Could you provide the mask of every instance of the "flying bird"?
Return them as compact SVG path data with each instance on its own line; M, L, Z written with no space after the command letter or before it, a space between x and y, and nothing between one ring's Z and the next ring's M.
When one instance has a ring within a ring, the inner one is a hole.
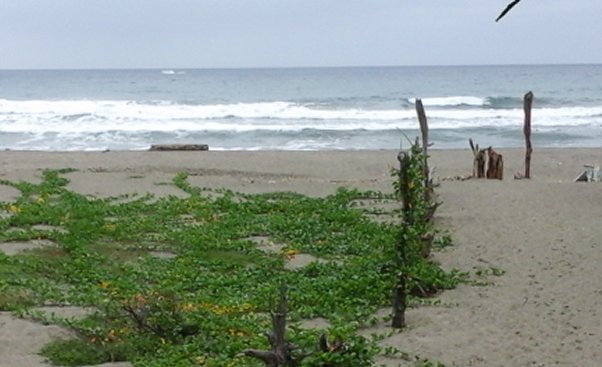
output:
M515 0L508 4L507 6L501 13L497 18L496 21L497 22L505 16L512 8L518 4L521 0Z

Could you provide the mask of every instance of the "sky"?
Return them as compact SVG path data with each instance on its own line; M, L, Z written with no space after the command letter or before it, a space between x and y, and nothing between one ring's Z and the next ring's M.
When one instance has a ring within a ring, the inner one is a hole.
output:
M601 33L602 0L523 0L499 23L493 21L510 0L191 0L0 0L0 69L173 68L304 67L327 66L532 64L602 63Z

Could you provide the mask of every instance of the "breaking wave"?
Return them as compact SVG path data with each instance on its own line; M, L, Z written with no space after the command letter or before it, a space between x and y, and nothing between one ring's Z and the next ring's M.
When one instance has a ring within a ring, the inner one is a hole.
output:
M415 112L413 108L386 109L332 108L282 101L268 102L202 105L180 104L164 101L143 102L110 100L98 101L83 100L41 101L24 101L0 100L0 129L5 132L99 132L111 130L120 131L243 131L260 130L297 131L305 129L338 130L382 130L416 128ZM431 129L449 129L514 126L522 123L523 113L522 108L508 108L504 109L488 107L486 98L482 108L458 108L457 104L477 103L477 98L452 97L443 99L429 98L422 101L428 106L438 104L439 108L427 109ZM550 107L536 108L533 112L535 126L602 126L602 106L575 106L571 107Z

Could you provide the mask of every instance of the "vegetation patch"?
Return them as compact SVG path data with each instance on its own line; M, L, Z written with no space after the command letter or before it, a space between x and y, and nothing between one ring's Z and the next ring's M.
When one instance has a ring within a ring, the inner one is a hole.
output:
M64 365L86 365L127 360L139 366L263 366L262 362L240 354L247 349L262 350L269 347L264 333L272 328L270 314L275 308L279 289L285 284L288 290L288 318L287 337L299 355L315 349L321 333L325 333L325 345L331 346L303 359L302 366L366 366L372 364L379 353L384 353L375 340L358 335L357 331L368 324L376 310L391 306L392 291L398 279L398 270L391 258L403 233L399 225L371 221L357 204L358 200L378 200L386 195L340 188L334 195L323 198L312 198L293 193L243 195L222 189L212 196L188 183L186 174L176 175L174 184L189 194L186 198L170 196L151 201L146 197L131 201L89 198L69 190L61 171L46 171L42 183L2 181L22 192L16 200L0 204L10 215L0 219L0 242L33 241L42 236L55 245L7 256L0 253L0 309L19 311L46 304L80 306L98 311L81 319L55 317L50 321L72 329L76 338L49 344L42 353L54 363ZM410 281L411 299L418 299L455 286L462 278L458 272L445 272L426 258L418 257L413 265L404 267ZM286 269L291 259L302 254L316 260L292 269ZM301 327L310 319L319 320L326 330ZM157 251L178 255L168 260L151 256ZM261 246L264 240L279 246L275 251L267 251ZM5 232L10 227L24 228L23 232ZM40 230L40 225L59 228L64 230Z

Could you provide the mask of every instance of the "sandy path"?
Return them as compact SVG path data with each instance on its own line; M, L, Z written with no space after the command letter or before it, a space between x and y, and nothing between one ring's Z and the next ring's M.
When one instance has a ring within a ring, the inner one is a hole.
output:
M602 184L571 183L582 163L602 162L602 152L591 157L587 151L581 155L568 151L564 154L552 152L535 160L535 172L532 180L444 182L438 191L444 204L438 213L438 225L451 229L455 246L436 257L446 267L466 270L495 267L506 272L503 276L489 278L496 285L485 287L464 286L444 293L440 298L449 307L431 307L412 310L409 315L411 329L388 339L387 344L454 366L602 366L602 211ZM514 162L520 162L520 153L514 151L504 154ZM439 164L451 163L448 158L440 160ZM512 166L518 171L520 164Z
M69 332L57 326L51 325L46 326L35 322L17 318L5 312L0 312L0 367L45 367L49 365L44 363L44 358L37 355L37 352L45 345L55 338L60 337L69 337Z

